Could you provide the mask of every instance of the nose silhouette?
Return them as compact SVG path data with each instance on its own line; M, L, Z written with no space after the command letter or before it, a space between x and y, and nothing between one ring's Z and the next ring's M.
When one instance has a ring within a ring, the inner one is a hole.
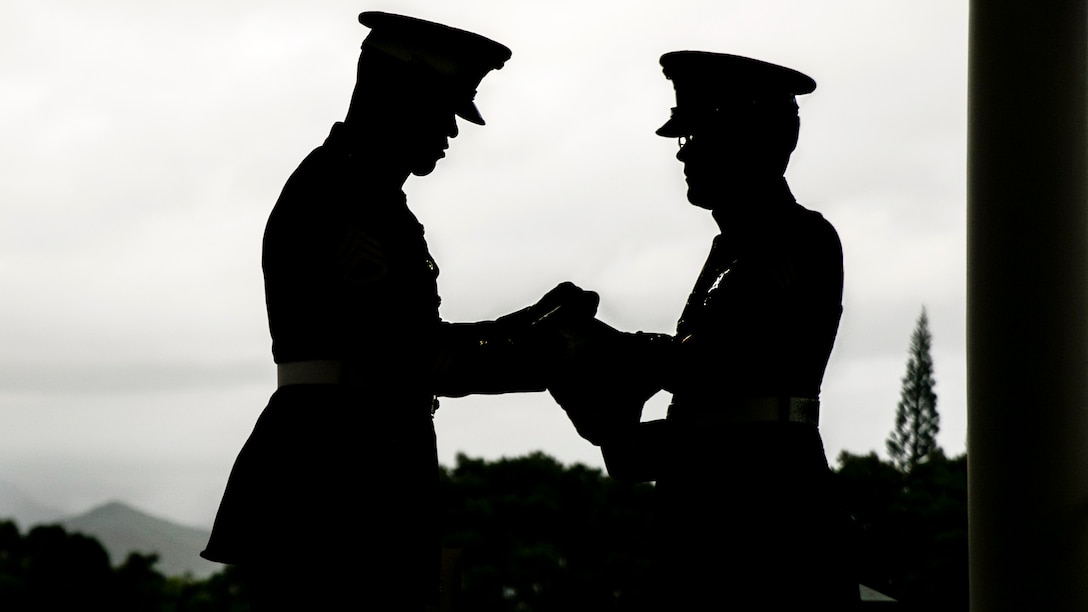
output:
M676 158L680 161L683 162L687 161L692 153L693 139L692 137L679 137L679 149L676 154Z

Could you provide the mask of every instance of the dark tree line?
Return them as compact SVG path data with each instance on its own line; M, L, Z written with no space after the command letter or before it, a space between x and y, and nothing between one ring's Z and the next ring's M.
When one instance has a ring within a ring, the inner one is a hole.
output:
M459 611L639 610L648 584L655 580L650 566L647 535L652 519L652 485L632 486L618 484L597 470L578 465L565 467L546 455L538 454L490 463L461 456L456 467L446 472L447 502L445 521L447 547L462 550ZM967 612L967 581L966 456L947 458L938 446L909 473L874 455L841 454L835 474L855 525L855 549L860 582L900 601L904 610Z
M966 612L968 608L967 475L967 459L965 455L949 459L938 449L908 474L903 472L892 462L879 459L874 452L867 455L840 454L837 475L844 499L855 521L857 558L860 582L898 600L910 610Z
M119 565L113 566L107 552L98 540L82 534L69 532L57 525L35 526L24 535L12 521L0 521L0 610L7 612L23 612L47 610L107 610L119 612L240 612L248 610L244 590L234 570L230 569L201 581L165 576L155 569L158 558L153 554L132 553Z
M649 570L648 533L650 529L652 485L623 485L609 478L599 470L576 464L567 468L546 454L536 453L525 457L491 462L459 456L455 467L444 471L446 548L461 551L461 588L458 610L557 610L586 609L604 611L634 608L651 577Z
M652 517L652 485L626 486L585 465L565 466L547 455L537 453L525 457L488 461L461 456L453 468L443 468L445 546L451 561L447 575L456 578L453 591L458 612L563 611L577 609L603 611L637 610L654 575L650 567L647 535ZM857 528L858 565L863 583L920 610L967 610L966 457L947 458L938 449L908 474L875 455L841 454L836 473ZM98 540L54 526L38 526L23 535L12 522L0 522L0 609L13 612L54 609L102 609L137 612L239 612L247 610L244 587L233 567L204 580L163 576L155 567L155 555L133 554L114 567Z

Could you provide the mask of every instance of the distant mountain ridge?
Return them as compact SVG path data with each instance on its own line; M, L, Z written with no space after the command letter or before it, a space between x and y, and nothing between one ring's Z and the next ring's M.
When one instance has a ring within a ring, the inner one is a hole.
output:
M92 509L84 514L56 521L70 532L77 532L92 536L99 540L110 555L112 564L118 565L124 562L130 552L155 553L160 556L156 569L167 576L191 576L198 579L203 579L222 569L222 565L202 559L199 554L206 544L210 533L208 530L180 525L145 513L120 502L110 502Z
M36 525L59 524L70 532L78 532L96 538L109 553L112 564L119 565L124 562L130 552L153 553L160 555L155 569L167 576L190 576L202 580L224 567L200 558L199 553L207 542L210 532L204 529L180 525L151 515L120 502L111 502L96 507L84 513L73 516L60 510L38 503L17 486L0 480L0 520L12 520L23 534Z

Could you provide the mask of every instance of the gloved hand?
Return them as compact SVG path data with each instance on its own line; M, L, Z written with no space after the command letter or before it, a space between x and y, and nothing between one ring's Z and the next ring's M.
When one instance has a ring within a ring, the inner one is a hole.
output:
M585 325L593 320L600 299L596 292L584 290L570 282L563 282L548 292L535 304L499 318L494 322L497 337L507 344L519 347L521 351L534 354L539 362L539 369L546 379L550 379L552 371L571 354L582 340L580 336Z
M584 290L571 282L565 281L549 291L535 304L498 318L496 323L516 334L525 328L559 320L568 320L584 318L591 318L595 315L599 302L599 297L596 292Z
M580 435L595 445L601 445L639 423L645 402L661 389L671 357L672 337L662 334L620 332L597 319L570 331L575 340L570 357L563 362L548 390L559 405L564 409Z

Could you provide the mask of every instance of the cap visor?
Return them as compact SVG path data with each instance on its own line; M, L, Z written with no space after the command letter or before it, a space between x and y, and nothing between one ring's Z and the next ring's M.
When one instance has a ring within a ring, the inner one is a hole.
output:
M479 125L485 125L485 122L476 106L471 100L466 103L461 105L456 109L455 114L469 122Z
M673 138L684 136L685 132L681 128L682 126L674 119L670 119L655 131L658 136Z

